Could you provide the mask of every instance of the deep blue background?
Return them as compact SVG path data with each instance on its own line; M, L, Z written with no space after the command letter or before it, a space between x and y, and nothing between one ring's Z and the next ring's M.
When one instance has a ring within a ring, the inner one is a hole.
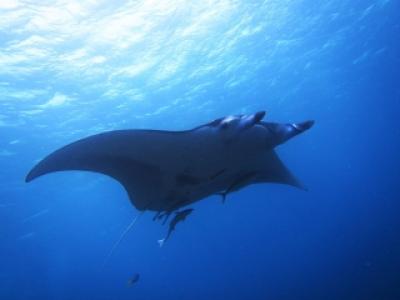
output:
M400 6L398 1L316 1L297 1L205 2L200 6L171 2L172 12L156 15L144 10L143 24L153 25L134 30L148 30L144 39L121 50L114 49L126 39L97 42L96 33L105 31L78 21L72 31L64 31L49 21L43 28L32 21L36 10L24 5L0 9L4 21L14 12L26 12L11 29L0 22L0 299L369 299L400 299L400 196L399 179L400 126ZM165 236L167 229L152 221L152 214L145 214L119 246L104 268L102 264L115 241L137 213L128 201L126 193L118 183L101 175L76 172L55 174L27 184L22 181L35 162L60 146L96 132L121 128L187 129L225 115L252 112L265 109L269 120L284 122L316 119L316 126L278 149L281 158L310 190L306 192L279 185L252 186L229 196L225 205L215 196L193 205L195 211L177 230L163 249L158 247L157 240ZM109 7L105 4L86 13L98 21L119 19L117 13L135 14L135 7L119 3ZM80 47L108 59L101 68L94 64L81 65L87 58L62 61L62 57ZM120 75L125 66L128 70L146 59L158 59L157 64L138 74ZM25 53L27 46L14 46L36 34L45 37L31 48L45 51L43 55ZM177 60L181 65L173 72L162 73L161 66ZM136 287L127 287L127 280L137 272L142 275ZM197 21L196 34L180 34ZM65 39L57 44L50 43L56 34ZM145 59L140 55L149 51L151 55ZM12 59L23 54L26 60ZM121 26L129 33L132 28Z

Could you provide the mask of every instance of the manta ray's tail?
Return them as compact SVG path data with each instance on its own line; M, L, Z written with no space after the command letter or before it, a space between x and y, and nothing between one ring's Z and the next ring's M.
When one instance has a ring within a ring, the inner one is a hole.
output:
M122 241L123 239L126 235L133 227L141 216L143 215L144 211L143 211L138 214L126 228L122 233L118 240L115 242L109 253L103 263L102 267L106 267L105 266L116 249Z

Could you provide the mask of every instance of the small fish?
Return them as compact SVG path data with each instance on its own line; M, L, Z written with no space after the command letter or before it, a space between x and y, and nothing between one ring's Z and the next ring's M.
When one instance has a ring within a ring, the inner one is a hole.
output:
M176 225L180 222L184 221L189 214L194 210L192 209L188 209L174 213L176 214L174 218L172 220L169 225L169 229L166 237L163 239L157 240L161 248L164 244L169 238L172 233L175 229Z
M139 281L140 275L141 274L137 273L135 274L134 275L134 276L128 280L127 284L129 285L127 286L133 286Z

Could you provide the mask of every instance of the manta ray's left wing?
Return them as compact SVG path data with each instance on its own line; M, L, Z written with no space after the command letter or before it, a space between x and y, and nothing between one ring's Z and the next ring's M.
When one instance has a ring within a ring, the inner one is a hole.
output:
M122 130L109 132L92 136L70 144L52 153L37 164L29 173L26 178L27 182L45 174L59 171L72 170L79 170L97 172L107 175L115 179L121 183L129 194L129 197L135 207L140 210L153 209L159 209L150 207L158 204L153 201L162 201L164 196L163 183L162 184L163 175L160 169L160 161L154 161L151 157L161 157L153 154L162 152L166 161L170 152L175 149L168 148L171 144L175 145L180 143L169 143L171 136L179 134L159 131L133 130Z

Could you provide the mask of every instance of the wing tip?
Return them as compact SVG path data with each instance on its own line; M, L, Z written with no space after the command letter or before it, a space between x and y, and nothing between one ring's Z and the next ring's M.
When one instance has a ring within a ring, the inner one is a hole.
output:
M290 181L286 182L285 183L290 185L301 190L305 192L307 192L309 191L308 187L303 184L300 180L290 173L291 177Z
M34 173L34 169L33 169L26 175L25 179L25 183L29 183L30 182L36 178L39 177L35 174Z
M308 192L309 190L309 188L302 184L298 184L300 185L296 185L297 188L305 192Z
M25 177L25 182L28 183L41 176L47 173L48 172L43 172L43 171L40 167L40 162L39 164L33 167L28 173Z

